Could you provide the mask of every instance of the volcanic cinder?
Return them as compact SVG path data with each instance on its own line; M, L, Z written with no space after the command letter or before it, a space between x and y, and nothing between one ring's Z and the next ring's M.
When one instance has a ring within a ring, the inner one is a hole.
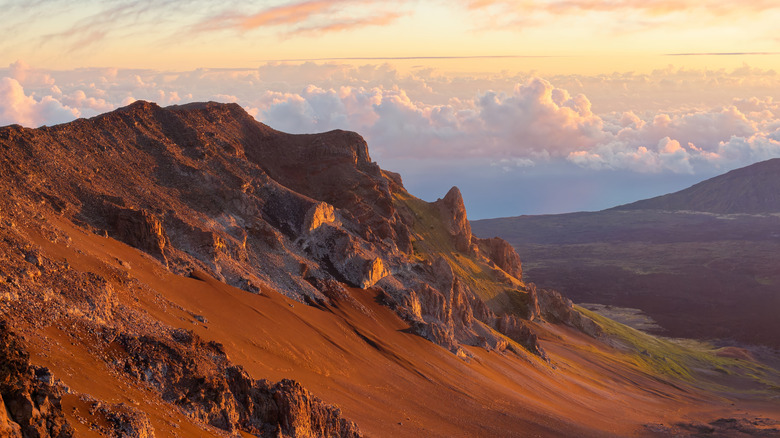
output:
M127 107L87 120L36 129L0 127L0 333L3 361L0 370L0 434L15 436L361 436L597 436L714 434L769 434L778 432L776 406L768 397L780 378L775 370L752 359L748 352L686 347L640 333L576 307L560 293L523 282L520 258L505 240L474 238L458 188L431 204L406 192L401 177L372 163L366 143L358 134L342 131L294 136L265 127L234 104L200 103L165 108L143 101Z

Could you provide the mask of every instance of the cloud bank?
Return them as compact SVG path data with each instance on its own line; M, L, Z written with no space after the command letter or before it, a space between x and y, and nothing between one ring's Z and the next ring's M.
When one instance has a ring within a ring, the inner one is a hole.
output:
M19 124L26 126L38 126L44 124L50 124L66 122L72 120L80 115L80 110L66 106L50 94L39 99L26 95L24 89L17 80L4 76L0 81L0 125Z
M542 78L529 74L507 74L490 76L446 75L424 69L402 74L388 65L349 66L334 64L267 64L255 69L196 70L183 72L104 69L44 71L17 62L0 71L0 125L16 123L32 127L94 116L141 99L166 105L208 100L239 103L258 120L283 131L299 133L344 129L360 132L370 144L372 157L386 168L399 171L413 179L430 174L444 175L463 174L461 169L474 168L485 174L528 174L531 169L567 169L589 175L607 172L653 175L710 175L780 155L780 78L775 72L743 68L737 71L662 70L649 75L619 74L595 76L561 76Z
M706 167L728 167L780 155L780 102L771 96L731 98L719 105L696 101L694 89L690 100L678 95L678 102L663 102L663 93L681 93L680 89L698 81L700 75L710 75L707 81L728 88L729 80L739 82L731 88L750 91L749 81L755 82L754 92L768 91L780 81L776 74L758 71L730 72L655 72L655 76L569 77L546 79L532 76L491 79L440 76L428 71L402 75L388 66L349 67L331 64L266 65L258 69L230 70L199 70L182 72L124 71L105 69L54 72L40 71L18 61L0 72L0 124L19 123L28 126L59 123L108 111L141 98L165 105L197 100L237 101L259 120L281 130L298 133L343 129L355 130L365 136L380 160L425 159L484 159L507 169L511 162L523 167L561 159L591 169L626 169L637 172L693 173ZM648 94L645 98L660 101L665 108L649 108L645 105L598 113L586 92L597 93L608 88ZM480 90L492 84L506 89ZM567 85L580 92L570 92Z

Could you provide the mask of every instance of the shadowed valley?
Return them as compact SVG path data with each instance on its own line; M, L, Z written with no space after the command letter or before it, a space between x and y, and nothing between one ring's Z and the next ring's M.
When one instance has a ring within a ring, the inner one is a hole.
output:
M577 302L641 309L662 327L656 332L669 336L780 346L780 320L777 316L780 301L780 159L773 159L736 170L698 184L679 192L602 211L540 216L526 216L478 221L471 225L478 236L502 236L511 243L525 260L525 274L530 281L556 288Z

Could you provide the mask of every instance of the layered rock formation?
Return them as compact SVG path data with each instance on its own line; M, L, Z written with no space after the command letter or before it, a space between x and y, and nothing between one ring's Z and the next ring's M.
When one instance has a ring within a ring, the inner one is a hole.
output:
M345 288L370 289L409 324L409 330L463 357L469 356L463 345L512 352L532 360L525 352L547 359L532 326L546 319L584 328L583 318L561 296L539 295L534 287L523 283L519 257L504 240L473 238L460 191L454 187L442 199L430 204L407 194L398 175L383 171L371 161L365 141L355 133L339 131L309 135L291 135L273 130L250 117L238 105L209 103L162 108L146 101L87 120L33 130L14 126L0 129L0 170L5 197L0 201L3 211L30 218L42 209L101 236L112 237L153 257L162 269L203 279L212 277L254 294L273 289L299 301L323 308L350 297ZM75 319L90 334L102 333L95 344L116 355L109 360L116 373L153 387L163 399L204 424L226 431L289 436L358 436L357 427L293 382L271 383L256 379L230 362L219 346L203 342L191 333L173 330L123 306L114 284L142 288L113 267L94 272L70 270L68 261L42 258L9 223L4 232L6 283L0 290L12 304L23 294L28 299L16 318L27 324ZM106 415L142 434L144 421L121 409L105 405ZM54 437L68 429L38 417L13 422L40 429L43 420ZM23 260L7 254L23 253Z
M442 219L444 225L454 241L455 247L460 252L467 252L471 250L471 228L467 216L465 207L460 190L456 187L452 187L448 192L443 199L438 200L433 204L439 209Z
M397 175L382 172L370 158L365 141L357 134L340 131L309 135L287 135L256 122L237 105L209 103L161 108L152 103L136 102L128 107L88 120L35 130L13 127L3 129L4 169L11 181L29 181L12 190L51 205L67 216L152 255L175 272L184 274L197 269L254 293L267 286L299 300L328 300L314 285L329 278L359 288L381 287L415 324L428 326L419 332L454 351L459 343L504 345L493 331L499 316L516 314L516 309L499 304L475 313L474 304L491 297L480 296L463 277L445 265L459 264L459 260L436 261L438 252L455 250L476 266L497 289L504 288L524 297L532 310L520 312L522 317L534 319L535 297L522 285L520 261L513 249L500 239L473 239L461 194L455 187L426 211L436 230L425 229L403 199L410 199ZM416 254L411 242L428 240L436 234L438 247L421 243ZM414 261L422 252L423 263Z

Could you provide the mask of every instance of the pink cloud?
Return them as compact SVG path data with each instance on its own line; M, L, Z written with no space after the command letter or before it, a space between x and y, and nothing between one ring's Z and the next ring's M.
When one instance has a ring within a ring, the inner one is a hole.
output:
M0 79L0 126L12 124L18 124L28 127L37 127L44 124L52 124L70 121L79 116L79 111L73 108L69 108L51 96L46 96L38 100L31 96L26 95L23 86L15 79L5 77Z
M778 76L754 70L736 78L732 72L663 71L652 75L627 75L536 78L520 74L487 78L445 75L427 70L402 74L388 66L353 66L308 63L300 65L269 64L256 69L201 69L188 72L166 72L106 69L48 72L21 65L0 70L0 77L23 71L27 84L9 77L2 82L0 122L32 126L62 122L107 111L139 98L165 104L212 100L238 102L261 121L283 131L302 133L340 129L356 130L369 141L373 158L398 163L429 159L433 161L487 161L503 171L548 163L573 163L586 168L689 174L712 168L731 167L780 154L780 102L772 96L780 85ZM703 78L718 82L717 88L699 81Z
M331 12L335 4L340 2L332 0L314 0L288 5L284 5L271 8L255 14L240 18L238 21L238 25L245 30L253 29L258 27L299 23L308 19L315 15Z
M383 15L368 17L341 19L322 25L313 25L296 29L290 32L292 34L318 34L323 33L344 31L371 26L381 26L388 25L404 15L399 13L392 13L390 12Z
M370 4L381 4L373 0L311 0L272 7L253 14L227 13L207 19L194 27L196 32L226 29L236 29L242 31L249 31L261 28L271 28L282 29L281 33L285 35L318 34L343 31L372 26L383 26L393 22L403 15L396 10L390 11L374 8L366 8Z
M593 0L553 0L541 2L535 1L490 0L465 0L464 5L472 14L479 13L477 28L484 31L498 28L512 30L547 26L551 20L580 20L588 26L599 15L604 24L596 32L610 31L623 37L634 32L669 27L709 27L733 24L735 20L743 19L768 23L766 17L780 9L780 4L771 0L760 0L748 2L736 2L729 0L620 0L613 1ZM770 27L769 33L764 32L760 39L766 39L774 37Z
M559 14L570 14L585 11L607 12L637 10L653 15L663 15L692 10L703 10L710 14L719 15L730 14L742 12L760 12L780 8L778 4L771 0L760 0L742 3L737 3L727 0L623 0L607 2L599 0L555 0L541 3L537 2L518 2L510 0L466 0L467 8L474 9L497 7L503 7L507 10L522 12L544 11Z

